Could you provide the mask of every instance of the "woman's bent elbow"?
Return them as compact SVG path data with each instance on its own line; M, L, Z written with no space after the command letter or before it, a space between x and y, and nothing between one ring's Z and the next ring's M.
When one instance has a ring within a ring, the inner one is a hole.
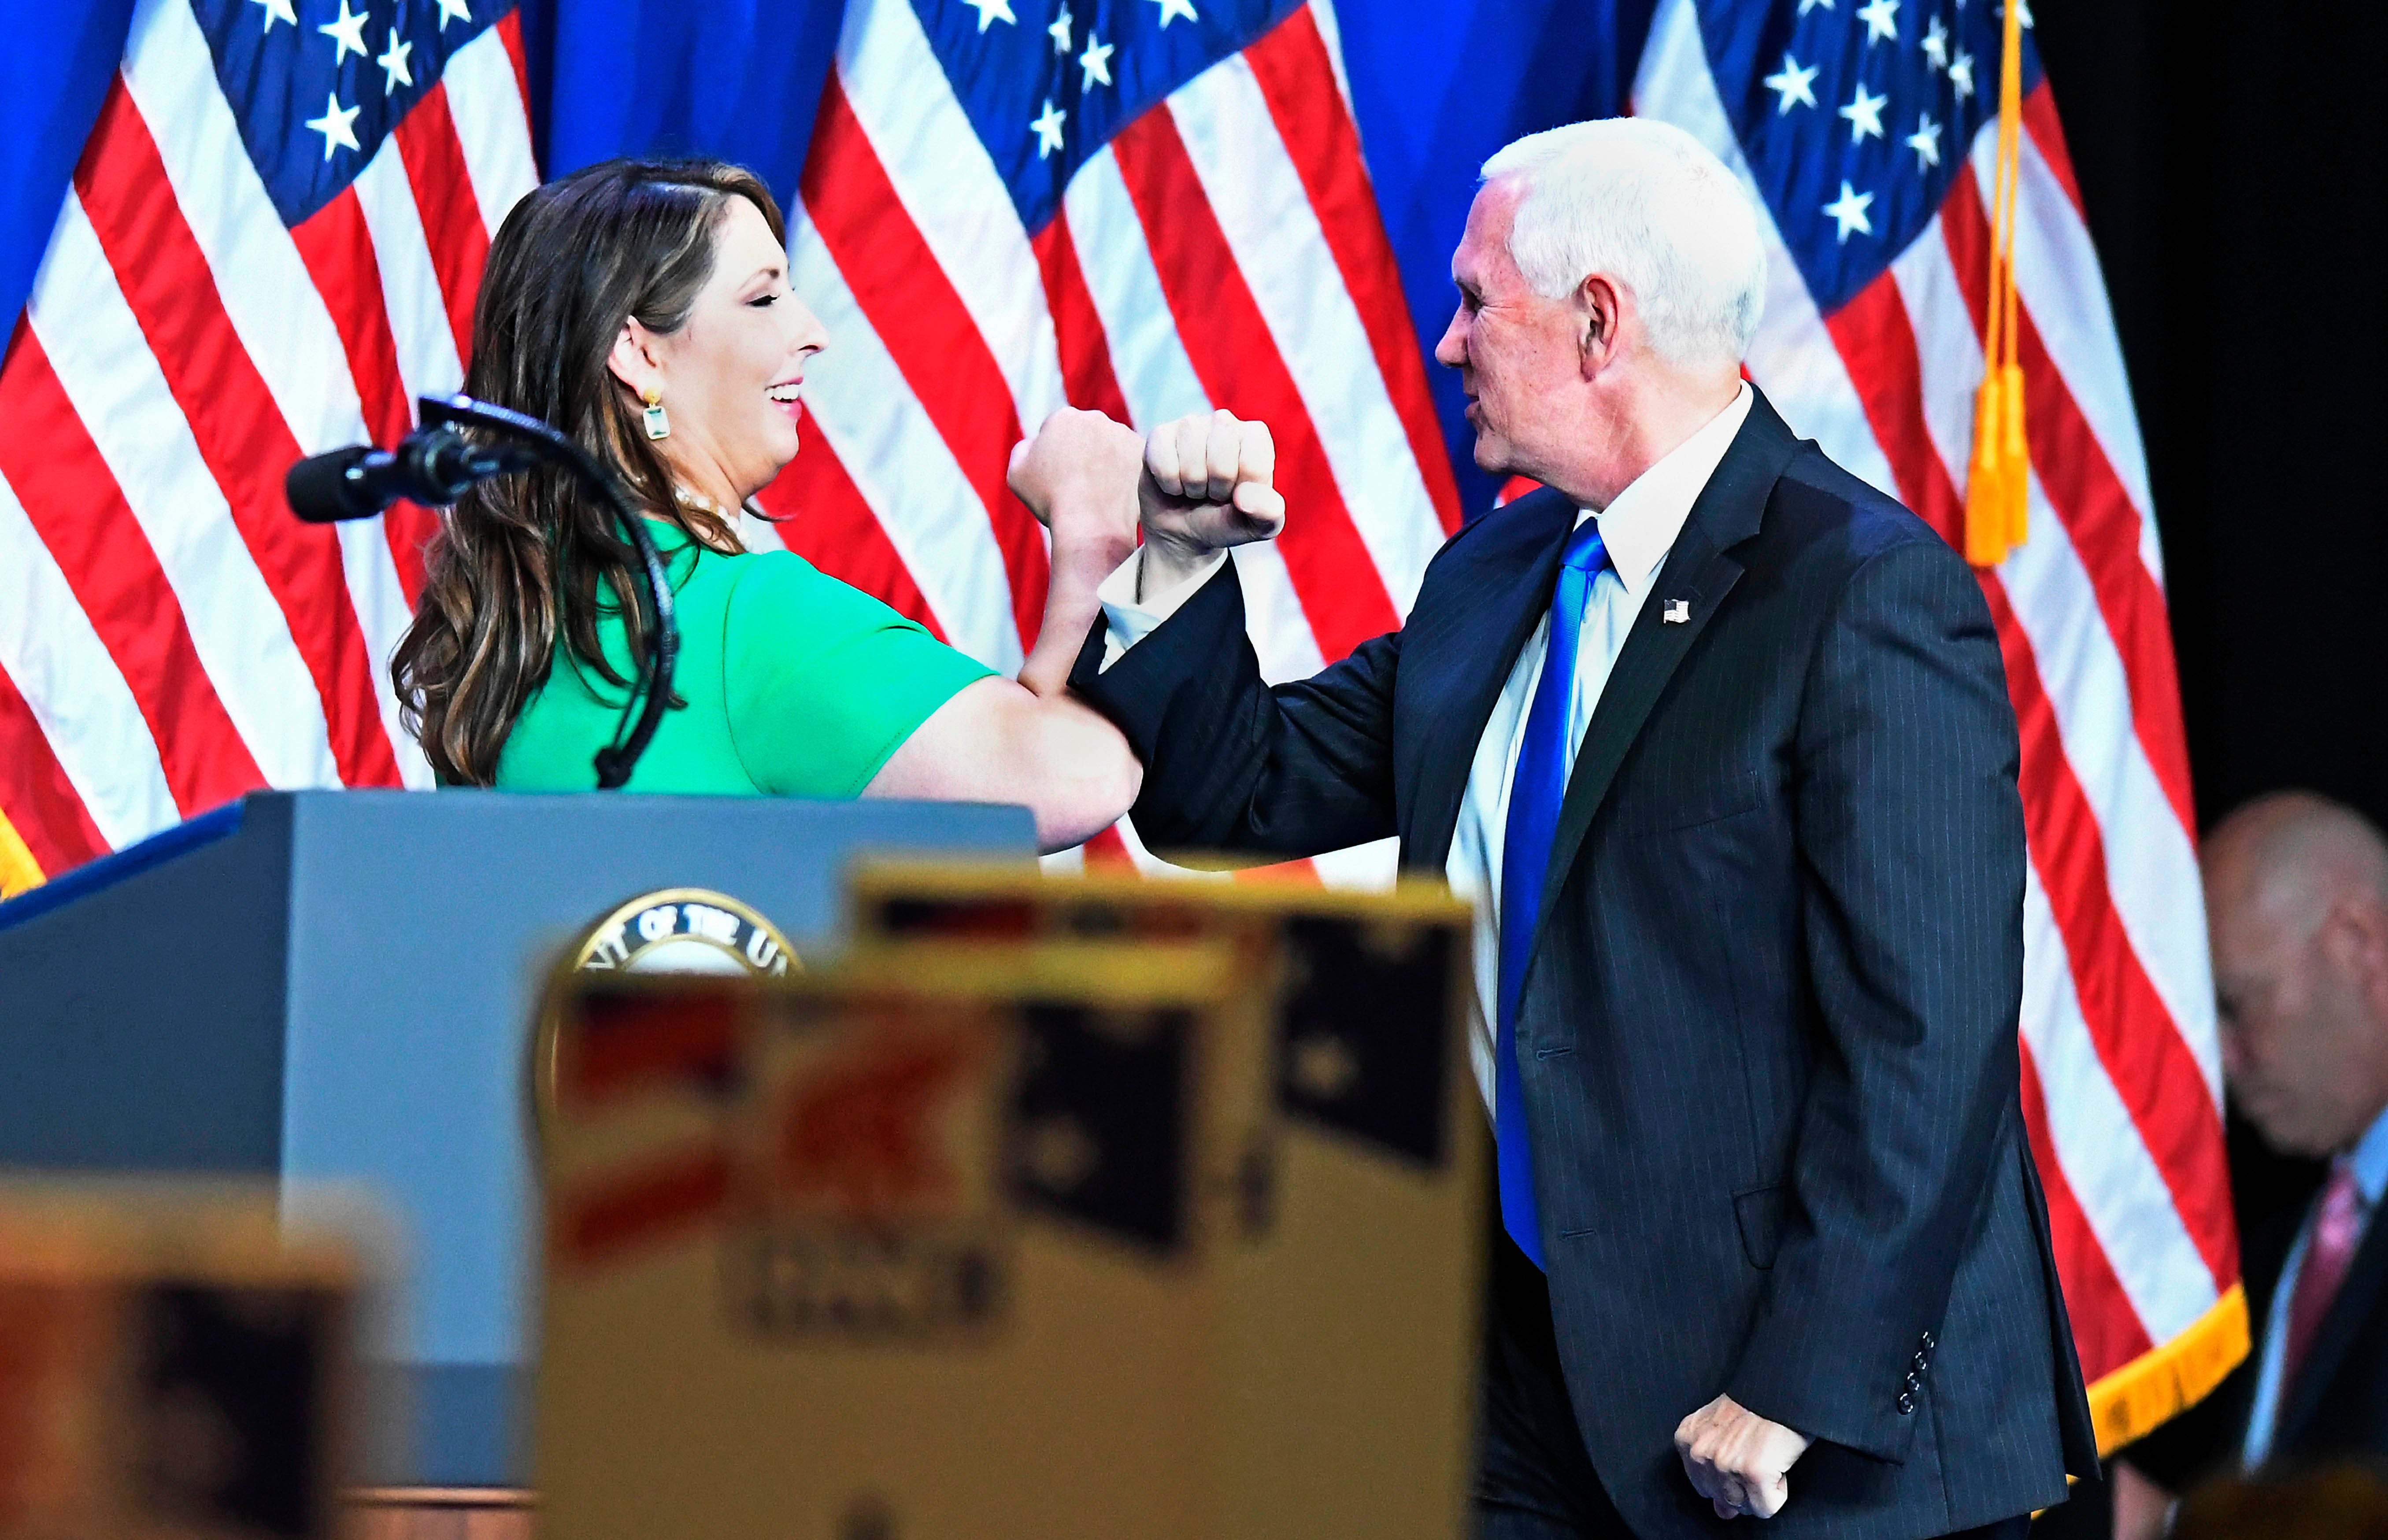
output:
M1144 768L1114 731L1099 751L1086 755L1075 772L1049 775L1030 802L1040 849L1047 853L1077 846L1118 822L1131 808L1140 789Z

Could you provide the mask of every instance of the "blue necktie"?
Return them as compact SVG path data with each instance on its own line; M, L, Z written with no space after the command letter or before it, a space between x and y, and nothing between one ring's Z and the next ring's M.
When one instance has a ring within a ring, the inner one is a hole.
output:
M1518 1052L1517 1023L1524 977L1570 765L1569 728L1582 620L1596 575L1608 561L1594 519L1580 523L1569 541L1556 579L1545 660L1529 713L1514 773L1505 832L1500 922L1494 1114L1500 1205L1505 1229L1539 1269L1543 1258Z

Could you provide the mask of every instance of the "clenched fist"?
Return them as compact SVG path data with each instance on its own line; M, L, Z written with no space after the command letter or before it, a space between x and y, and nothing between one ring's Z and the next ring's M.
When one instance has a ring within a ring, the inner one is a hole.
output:
M1721 1395L1683 1420L1674 1434L1677 1452L1693 1487L1710 1501L1719 1518L1775 1516L1788 1501L1787 1471L1808 1449L1810 1440L1793 1430L1753 1413L1725 1395Z
M1272 487L1275 456L1272 435L1264 423L1239 420L1226 410L1179 419L1155 431L1144 445L1144 474L1139 489L1146 548L1144 585L1147 591L1163 591L1190 575L1217 549L1274 538L1285 524L1285 499Z
M1011 489L1052 532L1057 560L1065 549L1086 546L1110 553L1105 570L1124 560L1135 544L1138 507L1137 486L1142 471L1142 446L1135 431L1102 413L1064 408L1049 416L1033 437L1014 447L1006 477Z

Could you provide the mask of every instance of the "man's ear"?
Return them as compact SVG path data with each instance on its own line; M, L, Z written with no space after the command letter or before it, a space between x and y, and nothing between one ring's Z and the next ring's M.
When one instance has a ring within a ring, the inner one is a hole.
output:
M660 392L664 385L663 371L656 354L653 335L634 318L626 320L606 360L609 372L636 396L643 400L650 387Z
M1592 379L1616 360L1621 326L1621 290L1613 281L1596 272L1583 279L1570 298L1579 333L1580 370L1584 380Z
M2347 970L2378 1021L2388 1025L2388 906L2369 897L2341 901L2324 922L2325 945L2337 954L2336 960Z

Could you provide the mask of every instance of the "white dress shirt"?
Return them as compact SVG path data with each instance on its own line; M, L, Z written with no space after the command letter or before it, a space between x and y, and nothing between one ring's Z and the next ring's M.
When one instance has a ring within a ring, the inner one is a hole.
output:
M2318 1194L2289 1256L2270 1304L2261 1344L2257 1385L2242 1447L2242 1466L2253 1471L2269 1457L2285 1393L2284 1364L2291 1306L2318 1215L2320 1199ZM2351 1168L2363 1206L2366 1228L2388 1188L2388 1111L2382 1112L2344 1159Z
M1691 511L1748 414L1754 397L1746 382L1729 406L1627 486L1604 511L1580 510L1577 524L1595 517L1609 560L1592 586L1580 636L1569 731L1570 764L1628 635L1649 596L1655 577ZM1488 1114L1492 1107L1499 960L1501 865L1511 784L1527 715L1547 654L1550 623L1546 614L1516 660L1487 722L1472 764L1445 872L1452 890L1475 905L1471 1057ZM1133 556L1097 590L1108 621L1105 669L1169 617L1216 572L1224 550L1167 593L1137 598L1137 557Z

